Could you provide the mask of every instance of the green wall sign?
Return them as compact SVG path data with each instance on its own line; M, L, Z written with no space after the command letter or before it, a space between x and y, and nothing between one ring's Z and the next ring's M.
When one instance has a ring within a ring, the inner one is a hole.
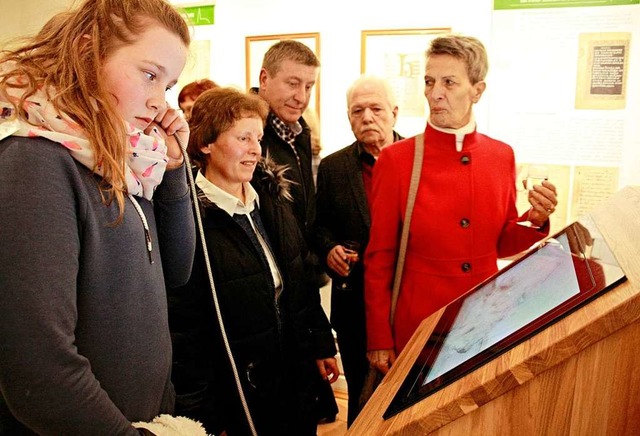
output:
M494 0L494 10L523 9L550 8L573 7L604 6L625 5L640 4L640 0Z
M214 5L207 5L203 6L186 7L182 8L183 15L185 15L190 23L195 26L210 25L214 25Z

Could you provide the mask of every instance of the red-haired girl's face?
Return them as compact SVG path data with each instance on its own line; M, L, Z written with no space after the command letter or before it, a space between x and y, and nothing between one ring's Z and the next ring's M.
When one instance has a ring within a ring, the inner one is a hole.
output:
M114 97L118 111L123 119L143 131L166 106L166 91L176 84L186 62L187 54L187 48L178 35L171 32L159 24L153 22L143 33L139 35L133 44L125 45L115 50L107 59L101 71L101 79L109 93Z

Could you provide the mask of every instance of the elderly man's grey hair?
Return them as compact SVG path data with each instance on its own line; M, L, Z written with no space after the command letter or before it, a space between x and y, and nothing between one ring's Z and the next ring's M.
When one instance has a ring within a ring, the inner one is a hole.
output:
M346 93L347 101L347 107L349 107L351 101L351 97L354 91L359 88L366 85L372 85L380 88L384 90L387 102L392 109L397 106L397 100L395 94L388 81L381 77L373 75L362 75L357 79L356 79L348 89Z

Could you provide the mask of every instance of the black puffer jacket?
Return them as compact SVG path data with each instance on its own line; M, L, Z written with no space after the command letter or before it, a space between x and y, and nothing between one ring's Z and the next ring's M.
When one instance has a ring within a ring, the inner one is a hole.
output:
M290 189L293 200L292 209L307 242L315 219L315 189L311 166L311 145L310 128L304 119L300 117L299 122L304 130L296 138L294 144L296 151L278 135L271 124L267 123L261 143L263 156L269 156L279 165L284 165L288 166L287 177L293 182Z
M308 251L291 210L286 181L279 170L263 161L256 169L252 183L259 196L260 214L283 280L282 293L276 302L271 272L245 232L227 213L205 199L201 203L205 236L223 321L247 400L259 434L304 434L304 429L312 422L315 429L313 408L316 395L317 371L315 359L333 356L336 352L328 321L321 307L318 290L310 281L311 276L305 268ZM176 412L202 421L209 432L227 431L230 436L248 432L227 356L222 341L204 262L202 248L199 243L191 279L185 287L169 290L169 317L174 347L173 379L178 396Z

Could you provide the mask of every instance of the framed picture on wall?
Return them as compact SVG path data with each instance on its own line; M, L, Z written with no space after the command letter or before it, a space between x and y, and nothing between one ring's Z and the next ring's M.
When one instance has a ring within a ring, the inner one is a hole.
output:
M451 28L425 28L423 29L366 30L361 31L361 73L371 74L384 77L388 80L396 95L399 109L396 130L404 136L413 136L423 131L428 111L427 103L424 93L425 52L431 40L439 35L451 32Z
M320 60L320 37L319 33L297 33L293 34L286 34L255 36L249 36L245 37L246 75L246 83L247 89L259 86L259 75L261 68L264 55L269 48L274 44L282 40L293 39L302 43L309 47L316 55ZM319 117L320 111L320 78L318 78L311 96L309 107L313 109Z

